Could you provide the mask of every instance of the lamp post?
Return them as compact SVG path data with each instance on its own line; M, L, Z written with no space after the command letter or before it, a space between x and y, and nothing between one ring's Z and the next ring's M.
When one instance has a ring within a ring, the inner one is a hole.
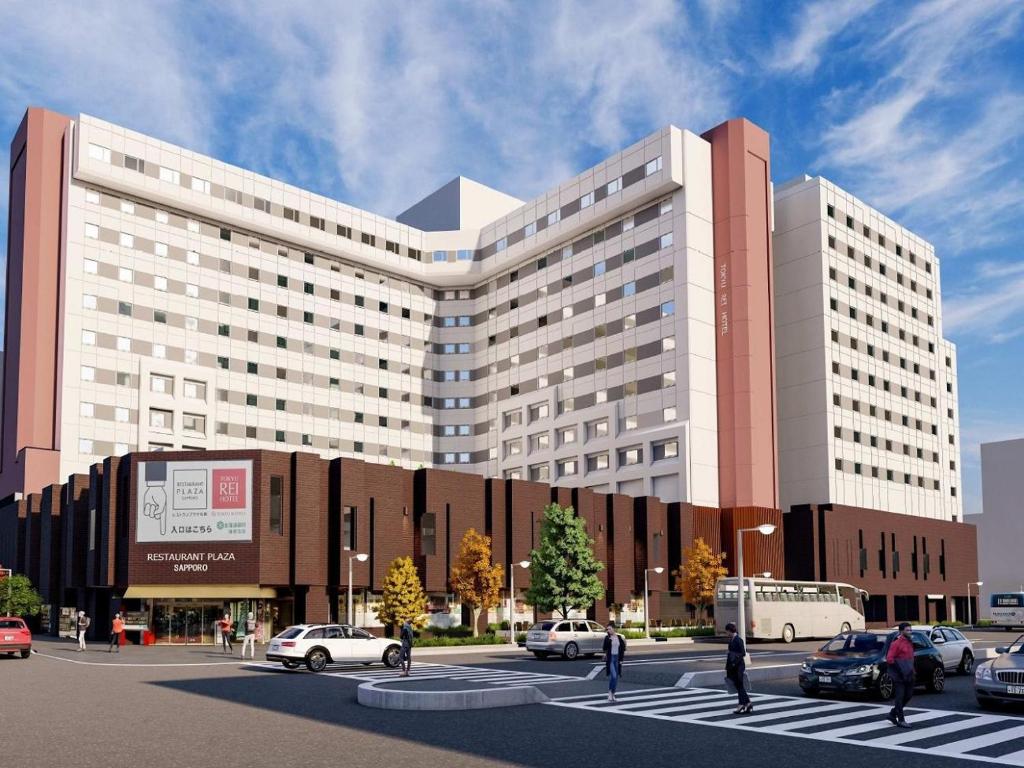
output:
M746 648L745 601L745 588L743 570L743 533L756 532L766 536L774 533L776 526L772 524L764 524L754 527L737 530L737 573L739 581L738 600L738 633Z
M971 599L971 588L972 584L978 587L978 594L980 599L980 589L983 585L984 581L979 581L975 582L968 582L967 587L967 619L968 617L967 626L973 626L971 606L970 597Z
M510 634L510 643L516 646L514 621L515 619L515 599L514 576L514 570L515 564L511 564L509 568L510 587L509 592L509 612ZM525 569L530 567L532 561L526 560L521 560L518 565Z
M347 617L347 623L351 626L353 622L353 561L357 560L360 562L368 561L369 555L364 553L359 553L349 557L348 564L349 565L348 574Z
M644 603L645 625L645 636L648 640L650 638L649 627L649 610L648 595L649 591L648 582L648 573L653 571L654 573L659 574L664 573L664 568L659 566L658 567L645 569L644 574Z

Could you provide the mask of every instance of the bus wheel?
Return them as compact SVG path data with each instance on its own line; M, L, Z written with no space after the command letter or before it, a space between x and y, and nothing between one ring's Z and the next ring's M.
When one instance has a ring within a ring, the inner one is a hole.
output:
M841 627L840 634L847 633L851 631L852 628L849 622L844 622Z
M782 634L782 641L787 644L793 642L795 638L795 630L792 624L786 624L783 629Z

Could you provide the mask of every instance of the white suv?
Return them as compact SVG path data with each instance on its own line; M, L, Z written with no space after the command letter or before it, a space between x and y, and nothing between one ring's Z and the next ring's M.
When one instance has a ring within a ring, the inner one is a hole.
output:
M942 656L944 668L948 672L956 672L967 675L972 672L975 659L973 644L958 629L940 625L913 625L912 629L927 633L928 637Z
M381 662L392 669L399 665L400 647L394 640L376 637L365 630L347 625L326 624L293 625L272 638L265 655L268 661L280 661L287 669L295 669L304 663L310 672L322 672L329 664L366 663Z

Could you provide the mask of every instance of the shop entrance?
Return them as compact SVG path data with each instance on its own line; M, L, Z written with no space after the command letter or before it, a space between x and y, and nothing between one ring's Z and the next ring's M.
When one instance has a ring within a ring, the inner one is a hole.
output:
M224 612L223 603L174 601L170 602L156 602L153 607L153 625L156 643L177 645L208 644L212 645L215 641L215 625L217 620L222 617Z

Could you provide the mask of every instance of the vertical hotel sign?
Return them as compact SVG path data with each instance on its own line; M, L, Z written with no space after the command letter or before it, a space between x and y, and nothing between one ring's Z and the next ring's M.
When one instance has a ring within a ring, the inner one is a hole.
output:
M248 542L252 540L252 499L253 461L147 461L138 463L137 480L136 543L215 542Z

